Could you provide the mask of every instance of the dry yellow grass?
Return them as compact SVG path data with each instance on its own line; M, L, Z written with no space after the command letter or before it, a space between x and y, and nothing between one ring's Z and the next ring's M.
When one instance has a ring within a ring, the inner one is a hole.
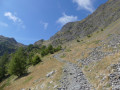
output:
M33 67L33 66L29 68L30 74L27 76L25 76L21 78L16 80L13 79L9 82L11 82L10 85L9 85L3 89L6 90L21 90L23 88L36 87L36 85L41 84L39 85L45 84L45 87L44 85L43 90L49 90L47 89L48 87L53 88L53 86L58 84L59 79L61 78L62 72L63 63L59 62L52 57L52 55L50 56L48 56L42 59L43 61L43 62ZM56 72L52 77L54 78L47 78L46 75L48 73L52 71L52 70L56 70ZM5 80L2 84L1 82L1 85L5 83ZM52 81L54 82L50 84L50 81ZM38 81L35 80L40 80Z
M77 59L81 59L86 58L91 50L88 48L94 48L101 45L99 44L101 43L97 42L99 40L90 42L89 43L86 39L86 43L81 43L83 42L79 43L75 41L72 41L71 45L70 43L69 46L67 44L66 46L68 46L63 54L61 56L63 59L69 61L73 63L77 63Z
M97 90L102 90L100 89L104 86L110 88L111 88L109 84L108 83L109 79L108 76L111 72L111 70L112 70L110 66L111 64L115 64L118 63L118 62L120 55L118 52L117 54L110 56L105 57L104 59L98 62L94 63L90 64L92 65L85 66L83 70L85 75L86 75L88 79ZM105 79L102 81L102 80L104 77Z

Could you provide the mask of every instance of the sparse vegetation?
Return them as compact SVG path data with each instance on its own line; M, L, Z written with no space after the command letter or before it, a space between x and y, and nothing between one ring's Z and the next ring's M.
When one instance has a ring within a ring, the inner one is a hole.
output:
M77 42L80 42L80 40L77 40Z
M113 34L108 34L108 38L109 37Z
M64 54L60 57L63 58L67 56Z
M99 31L96 32L99 33Z
M99 40L95 40L97 41L93 41L93 43L97 44L101 41Z
M11 77L7 78L6 82L0 86L0 90L4 90L4 86L5 87L10 85L10 81L12 80L14 76L9 76Z
M101 31L104 31L104 29L101 29Z
M86 36L88 37L89 38L93 35L90 34Z
M24 84L30 81L33 77L34 76L29 76L24 82Z
M70 52L71 50L70 49L66 49L66 52Z

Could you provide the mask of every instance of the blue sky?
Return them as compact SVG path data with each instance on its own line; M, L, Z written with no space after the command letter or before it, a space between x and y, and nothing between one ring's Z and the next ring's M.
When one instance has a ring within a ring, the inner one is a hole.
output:
M96 8L107 1L108 0L0 0L0 35L2 35L7 37L11 37L15 38L18 42L28 45L28 44L32 44L36 41L42 39L48 40L50 37L60 30L63 25L67 23L67 22L78 21L83 19L96 10Z

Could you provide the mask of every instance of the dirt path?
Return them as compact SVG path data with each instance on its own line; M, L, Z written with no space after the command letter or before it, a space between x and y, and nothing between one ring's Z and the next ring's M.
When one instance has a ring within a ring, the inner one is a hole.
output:
M63 62L66 64L63 70L64 74L62 80L60 81L61 83L61 87L58 88L58 90L95 90L93 89L92 88L92 87L86 78L80 67L79 67L75 64L68 62L67 61L60 58L59 55L61 54L58 54L53 57L56 58L58 61Z

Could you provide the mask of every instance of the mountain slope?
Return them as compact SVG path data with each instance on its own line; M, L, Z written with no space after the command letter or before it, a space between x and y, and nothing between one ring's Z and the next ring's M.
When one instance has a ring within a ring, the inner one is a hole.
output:
M61 46L66 47L66 48L57 53L42 58L43 62L35 66L33 66L29 68L29 72L30 72L28 76L21 77L21 78L16 80L15 77L9 80L8 78L4 83L3 81L0 86L3 87L5 82L5 86L5 90L54 90L62 90L60 89L69 90L120 90L120 37L120 5L119 7L120 1L118 0L109 0L109 1L101 6L91 15L82 21L74 22L66 24L55 36L51 37L51 42L55 45L66 42L66 43ZM44 44L43 40L41 40L37 42L36 41L35 45L39 45ZM6 85L7 80L8 80L10 84ZM87 36L91 34L91 35L92 36L88 37ZM80 41L76 41L76 39L78 40Z
M10 53L15 51L16 49L17 48L21 46L23 46L23 45L17 42L14 38L10 38L6 37L0 35L0 56L4 54L6 52Z
M102 5L92 14L83 20L81 21L67 23L67 24L63 26L63 27L60 31L50 38L50 41L51 39L53 45L61 44L75 39L84 37L85 36L89 35L93 32L97 30L103 29L115 21L120 18L120 1L118 0L109 0L109 1Z

